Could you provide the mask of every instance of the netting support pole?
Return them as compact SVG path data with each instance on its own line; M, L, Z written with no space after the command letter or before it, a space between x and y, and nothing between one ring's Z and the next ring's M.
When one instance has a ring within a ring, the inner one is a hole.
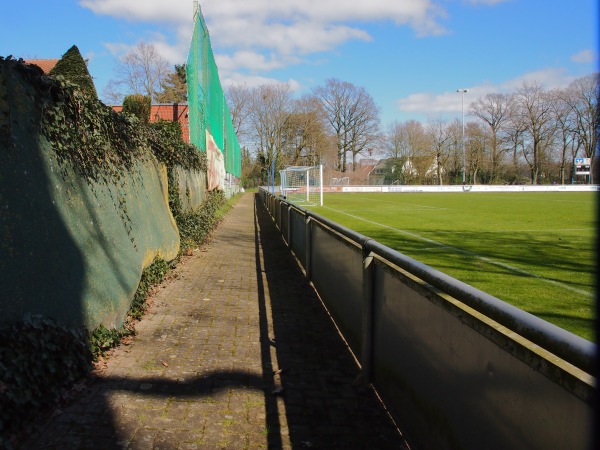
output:
M310 216L307 216L305 220L305 272L307 280L310 282L312 281L312 258L311 253L312 249L312 245L311 220Z
M310 169L307 169L306 172L306 202L309 203L310 199Z
M320 206L323 206L323 168L322 164L319 165L320 177Z

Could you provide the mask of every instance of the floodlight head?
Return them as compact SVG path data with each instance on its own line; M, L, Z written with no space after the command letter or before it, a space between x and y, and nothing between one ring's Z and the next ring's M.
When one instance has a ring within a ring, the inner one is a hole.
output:
M466 93L470 90L466 89L457 89L456 92L462 93Z

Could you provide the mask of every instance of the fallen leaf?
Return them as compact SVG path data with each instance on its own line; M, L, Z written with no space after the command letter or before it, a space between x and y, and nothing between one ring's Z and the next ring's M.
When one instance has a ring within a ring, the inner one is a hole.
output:
M167 362L162 362L163 366L168 367L169 366Z
M283 393L284 389L283 387L279 386L278 387L274 389L271 393L273 395L281 395Z

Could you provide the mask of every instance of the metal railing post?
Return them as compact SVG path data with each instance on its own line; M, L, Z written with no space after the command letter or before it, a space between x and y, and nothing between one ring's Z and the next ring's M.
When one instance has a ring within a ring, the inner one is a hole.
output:
M311 225L311 217L307 215L305 222L305 267L306 277L309 282L311 282L312 276L312 261L311 250L312 246L311 242L312 240Z
M374 288L374 254L366 248L365 242L362 247L363 259L363 290L362 301L363 305L362 316L362 346L361 350L362 382L367 385L371 383L372 375L373 334Z
M292 213L292 209L291 205L287 205L287 243L289 248L291 249L292 247L291 236L292 238L291 221Z

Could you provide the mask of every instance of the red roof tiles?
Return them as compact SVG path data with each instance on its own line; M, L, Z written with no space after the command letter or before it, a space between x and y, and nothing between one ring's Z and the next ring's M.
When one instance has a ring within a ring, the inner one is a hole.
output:
M41 68L45 74L47 74L52 70L59 60L60 59L30 59L24 61L28 64L33 64Z

